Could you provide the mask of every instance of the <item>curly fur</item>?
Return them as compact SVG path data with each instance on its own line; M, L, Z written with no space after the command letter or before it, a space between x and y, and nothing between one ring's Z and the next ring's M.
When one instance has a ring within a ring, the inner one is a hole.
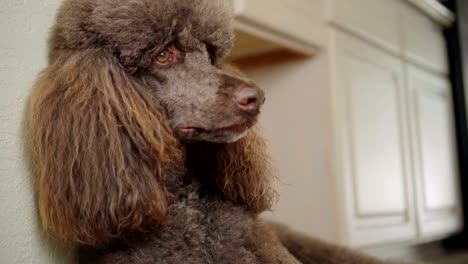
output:
M62 241L81 245L80 263L300 263L294 254L305 263L322 257L305 256L304 252L317 253L300 247L318 246L319 242L307 242L302 236L296 241L293 236L282 236L257 218L257 214L270 208L275 198L270 182L272 178L265 144L254 128L263 94L259 88L240 74L221 68L232 44L232 17L225 0L64 0L50 37L49 65L39 76L28 103L25 121L25 142L37 188L37 201L43 227ZM256 94L255 108L247 110L236 101L237 93L246 87ZM154 58L163 50L172 51L178 62L170 65L158 64ZM352 263L360 263L362 256L326 245L327 253L336 252ZM380 263L366 257L366 263ZM290 253L284 245L292 247Z
M128 233L149 231L165 220L172 195L165 185L166 171L183 166L184 149L169 127L164 111L155 96L144 87L141 81L130 75L138 69L145 67L146 59L163 45L173 39L172 34L183 32L186 28L179 28L189 16L196 19L191 20L192 34L216 48L216 61L221 61L231 45L232 34L229 30L230 16L220 1L160 1L118 1L114 0L84 1L66 1L58 16L58 22L53 30L50 43L50 64L38 79L31 96L27 113L26 130L27 148L31 156L33 173L36 178L40 214L44 228L52 232L63 241L99 245ZM264 172L266 165L259 140L253 135L235 144L214 146L215 155L205 162L216 167L217 181L227 198L245 205L256 212L268 209L271 203L268 179ZM143 17L139 12L153 14Z
M96 244L118 236L128 230L144 230L153 224L153 220L165 220L170 195L164 184L165 178L164 172L165 168L178 165L182 159L182 152L177 141L166 124L160 106L135 82L131 80L115 62L114 58L102 54L98 51L83 51L76 54L57 57L39 79L30 100L27 122L27 145L32 158L38 193L38 204L43 225L64 241Z

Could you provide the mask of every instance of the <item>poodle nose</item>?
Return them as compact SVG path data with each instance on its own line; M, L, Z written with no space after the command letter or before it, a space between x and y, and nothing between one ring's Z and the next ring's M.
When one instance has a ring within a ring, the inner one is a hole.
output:
M263 91L257 88L254 88L246 84L238 86L234 93L234 97L235 101L239 107L241 109L252 114L257 114L259 111L265 100L265 95Z

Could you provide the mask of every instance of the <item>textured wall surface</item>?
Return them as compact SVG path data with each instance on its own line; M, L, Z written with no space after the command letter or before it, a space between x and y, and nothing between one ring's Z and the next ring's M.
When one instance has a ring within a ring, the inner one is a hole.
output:
M60 0L0 0L0 163L0 263L10 264L23 263L70 263L71 252L58 245L53 245L44 238L38 223L34 200L34 191L33 184L28 174L22 153L21 134L21 122L25 101L31 86L37 74L46 64L46 47L47 33L53 19Z

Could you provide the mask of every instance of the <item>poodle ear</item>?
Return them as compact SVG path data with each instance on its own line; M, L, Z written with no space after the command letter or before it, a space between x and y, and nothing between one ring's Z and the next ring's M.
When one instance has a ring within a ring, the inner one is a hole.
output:
M271 169L266 145L264 141L254 129L248 132L246 136L237 142L233 143L218 144L212 143L194 143L187 146L187 166L189 170L201 176L208 177L201 179L207 184L211 184L215 183L215 188L221 191L226 198L234 203L243 205L252 212L259 213L270 209L276 197L276 193L272 188L271 184L274 177ZM211 171L207 170L211 167Z
M26 113L25 131L26 147L30 157L32 172L36 180L39 210L43 226L65 242L74 242L96 246L131 232L143 232L165 219L171 196L165 184L165 171L176 167L182 160L182 153L177 141L166 123L164 113L157 100L133 77L129 75L112 55L98 49L57 55L35 84Z
M218 167L218 175L216 179L218 187L224 194L226 198L236 203L244 204L247 208L256 213L262 212L266 210L270 210L275 198L276 194L271 185L274 177L271 167L266 144L257 131L253 129L242 139L235 143L225 144L217 148L217 152L216 156Z

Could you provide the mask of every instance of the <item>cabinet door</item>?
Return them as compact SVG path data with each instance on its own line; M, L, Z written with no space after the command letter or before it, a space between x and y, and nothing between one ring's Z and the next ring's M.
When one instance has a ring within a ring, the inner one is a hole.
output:
M455 147L454 118L452 110L450 85L447 80L408 65L408 83L410 96L411 124L413 148L413 159L415 163L416 186L418 205L418 225L422 237L427 238L444 236L457 231L461 228L461 217L458 189L458 182L457 161Z
M400 60L357 39L335 31L336 59L336 129L338 146L336 150L338 161L337 183L342 193L342 202L345 219L343 237L349 245L360 246L414 239L416 235L415 216L413 209L411 171L408 165L409 152L406 114L404 110L403 65Z

